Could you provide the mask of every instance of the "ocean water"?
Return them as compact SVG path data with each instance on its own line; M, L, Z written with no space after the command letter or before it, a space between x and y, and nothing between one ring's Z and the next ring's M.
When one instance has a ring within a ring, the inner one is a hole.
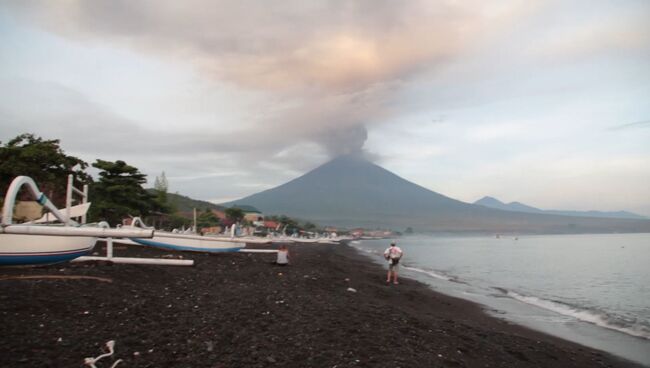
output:
M485 236L415 236L395 239L405 253L400 274L428 283L435 290L483 304L489 313L529 327L592 347L650 366L650 234L589 234L585 235ZM355 241L351 245L366 253L376 262L385 263L381 255L390 242L386 240Z

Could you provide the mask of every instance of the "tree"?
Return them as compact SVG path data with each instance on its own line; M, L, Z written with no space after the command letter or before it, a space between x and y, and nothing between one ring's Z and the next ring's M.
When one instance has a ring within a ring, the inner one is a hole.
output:
M220 225L221 221L211 210L206 209L197 216L197 229L216 226Z
M275 221L280 223L280 230L284 230L287 234L291 234L300 230L300 228L298 220L293 219L285 215L272 215L266 216L266 220ZM310 226L317 227L313 223L308 225Z
M45 140L32 134L22 134L11 140L4 145L0 147L0 192L6 193L9 185L16 176L25 175L35 180L39 187L57 206L62 207L65 203L65 198L68 174L72 174L83 183L89 183L93 180L84 171L88 164L79 158L67 155L60 147L58 139L52 140Z
M314 223L307 221L302 226L304 230L313 232L313 231L317 230L317 226Z
M225 214L226 218L236 222L241 222L245 215L244 211L242 209L235 207L230 207L232 208L228 208L225 210Z
M159 207L155 200L155 196L147 192L142 186L146 181L146 175L140 173L138 169L120 160L113 162L98 159L92 166L101 170L99 174L99 180L91 188L91 196L93 204L90 211L90 217L92 221L104 220L112 224L121 223L122 219L128 216L145 216Z
M173 206L168 202L168 195L167 197L168 189L168 182L166 178L165 172L163 171L160 177L156 177L154 184L154 189L156 193L156 200L158 207L159 212L166 213L170 213L174 212Z
M167 193L168 189L168 182L166 178L165 172L163 170L160 177L156 176L155 181L154 188L162 192Z
M167 220L164 228L168 230L176 229L187 228L191 227L193 221L177 214L171 214L168 218Z

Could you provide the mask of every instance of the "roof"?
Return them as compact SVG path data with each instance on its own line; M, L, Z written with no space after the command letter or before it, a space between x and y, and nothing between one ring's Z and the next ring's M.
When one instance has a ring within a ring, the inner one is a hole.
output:
M275 221L267 220L268 221L264 221L264 227L269 228L277 228L280 224L280 223Z

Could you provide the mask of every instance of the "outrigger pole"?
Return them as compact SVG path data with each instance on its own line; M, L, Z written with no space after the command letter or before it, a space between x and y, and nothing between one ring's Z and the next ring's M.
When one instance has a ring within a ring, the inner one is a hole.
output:
M62 213L56 207L40 190L32 178L25 176L18 176L12 182L7 191L3 207L2 218L2 226L0 226L0 233L11 234L34 235L67 236L106 237L136 237L149 238L153 237L153 230L147 229L136 229L132 230L116 229L111 229L107 227L82 227L78 223ZM17 195L20 189L24 185L37 201L40 204L50 211L57 219L65 225L63 227L19 224L13 224L13 211ZM66 213L70 212L68 207ZM71 193L70 188L67 193ZM70 204L71 200L66 200ZM71 181L69 177L69 185Z

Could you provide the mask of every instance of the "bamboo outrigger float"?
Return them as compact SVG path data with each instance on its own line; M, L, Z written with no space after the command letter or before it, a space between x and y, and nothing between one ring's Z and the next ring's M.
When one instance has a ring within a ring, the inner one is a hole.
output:
M0 227L0 265L31 265L56 263L68 261L79 257L91 251L99 238L116 237L134 237L149 238L153 237L153 230L147 229L112 229L105 223L90 225L85 225L85 215L82 216L81 224L71 218L72 192L83 195L83 203L87 202L87 187L82 191L72 187L73 176L69 175L65 215L39 190L35 182L30 177L24 176L16 177L10 185L5 196L2 215L2 223ZM50 211L61 224L57 225L42 225L29 223L21 224L13 224L13 210L18 192L24 185L36 201Z

